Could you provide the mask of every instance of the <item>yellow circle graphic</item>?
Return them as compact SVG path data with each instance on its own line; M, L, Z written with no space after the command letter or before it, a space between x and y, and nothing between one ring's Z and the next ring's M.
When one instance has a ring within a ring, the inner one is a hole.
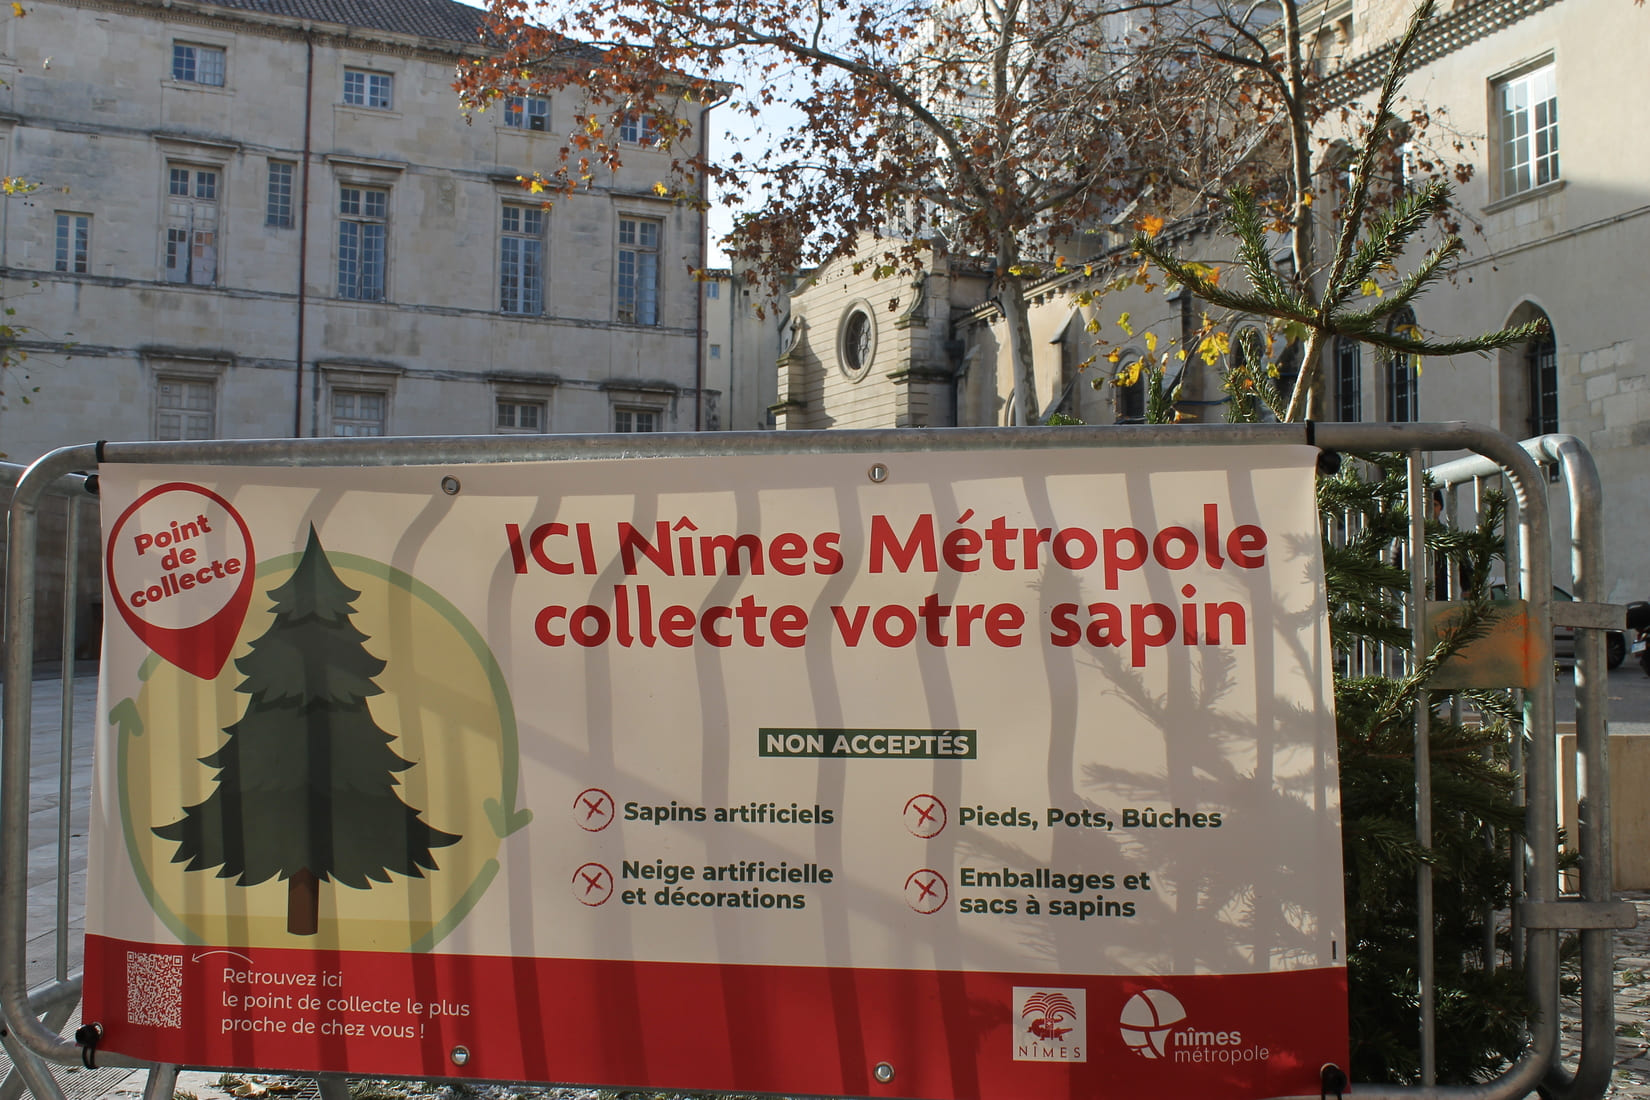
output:
M218 678L207 682L153 656L144 666L148 674L130 707L117 706L122 812L130 857L157 913L184 942L229 946L388 951L428 950L462 919L492 880L501 837L525 823L527 815L513 812L518 762L513 711L493 656L469 622L433 590L398 570L356 555L327 553L338 579L359 593L348 623L367 636L361 647L386 663L372 681L382 692L366 699L373 723L392 738L389 747L413 766L394 774L397 795L428 826L461 839L428 852L437 867L416 877L391 872L359 889L326 879L319 883L318 922L313 935L288 931L289 881L276 878L243 887L216 866L190 870L177 842L156 833L214 795L219 770L202 762L225 745L227 728L245 716L252 696L236 689L248 679L236 665L276 620L268 594L294 574L297 554L260 564L253 603L230 659Z

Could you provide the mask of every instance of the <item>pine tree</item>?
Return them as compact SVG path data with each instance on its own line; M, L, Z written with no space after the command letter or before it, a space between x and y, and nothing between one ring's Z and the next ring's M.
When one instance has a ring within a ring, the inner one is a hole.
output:
M270 592L276 619L235 667L246 677L236 690L251 696L240 719L223 730L229 740L200 762L218 770L215 790L204 802L185 808L182 820L154 828L156 834L179 845L173 860L191 871L210 869L246 888L276 877L288 883L288 933L310 936L317 931L320 881L366 890L396 873L416 878L439 868L430 850L456 843L461 837L433 828L399 798L397 775L414 766L390 747L394 737L377 725L365 701L382 691L373 680L387 665L364 648L367 637L350 622L358 592L345 585L334 572L312 526L305 551L291 578Z
M1508 745L1523 732L1509 691L1464 692L1456 699L1425 687L1444 660L1487 630L1496 611L1481 591L1469 592L1460 619L1430 651L1413 660L1411 633L1402 618L1411 575L1391 555L1408 535L1407 480L1404 455L1372 455L1345 462L1338 473L1318 479L1331 636L1338 663L1335 679L1337 737L1340 766L1353 1081L1415 1082L1419 1079L1416 873L1425 862L1433 867L1434 986L1439 1035L1448 1038L1437 1046L1439 1082L1463 1084L1482 1079L1518 1054L1527 1005L1522 974L1487 957L1486 916L1511 906L1511 844L1524 827L1508 762ZM1494 492L1486 497L1477 529L1460 531L1427 521L1426 545L1451 574L1485 578L1502 551L1503 501ZM1425 694L1430 711L1429 754L1434 808L1432 845L1424 847L1415 839L1415 706ZM1404 653L1408 672L1396 676L1362 675L1350 657L1358 646L1386 648ZM1462 723L1461 713L1476 714L1476 724Z

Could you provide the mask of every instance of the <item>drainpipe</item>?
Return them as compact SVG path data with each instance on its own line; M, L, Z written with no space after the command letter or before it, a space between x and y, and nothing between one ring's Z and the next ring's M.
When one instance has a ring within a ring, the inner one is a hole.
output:
M305 326L307 301L306 282L309 217L311 142L314 63L313 32L306 28L305 34L306 56L306 77L303 144L299 205L299 259L297 275L297 306L296 329L294 414L293 437L301 439L304 389Z
M696 301L695 426L695 431L704 431L704 399L706 346L707 342L704 284L701 279L696 288ZM711 110L727 102L730 96L725 95L701 107L699 125L700 155L708 163L709 142L708 117ZM702 274L708 267L708 211L700 210L699 270ZM708 170L701 169L701 192L708 193Z

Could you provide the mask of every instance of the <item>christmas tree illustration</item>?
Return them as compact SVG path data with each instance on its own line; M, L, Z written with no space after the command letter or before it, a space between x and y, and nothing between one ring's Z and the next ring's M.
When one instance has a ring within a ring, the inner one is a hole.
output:
M154 828L156 834L179 845L173 863L187 863L186 871L218 869L217 875L246 888L276 878L288 882L287 932L296 935L316 934L321 881L364 890L397 874L418 878L438 868L431 849L455 844L461 837L435 829L399 797L397 774L415 766L390 747L395 737L377 725L365 702L382 691L373 680L387 665L364 648L368 638L350 622L358 593L337 578L312 526L307 546L291 579L270 591L275 621L235 666L245 678L236 690L251 697L239 720L223 729L229 740L200 762L218 770L214 792L200 804L185 807L183 819Z

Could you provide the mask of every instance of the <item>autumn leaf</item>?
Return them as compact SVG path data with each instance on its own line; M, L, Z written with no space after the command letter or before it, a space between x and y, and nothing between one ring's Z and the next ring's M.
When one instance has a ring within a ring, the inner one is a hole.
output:
M1122 349L1114 349L1107 354L1106 358L1110 363L1115 364L1120 362L1122 355Z
M1361 283L1360 290L1364 296L1383 297L1384 293L1378 283L1372 279L1366 279Z
M1126 334L1131 336L1134 334L1130 322L1130 313L1126 311L1119 315L1117 322L1118 327L1123 330Z
M13 14L19 18L24 17L27 13L22 4L13 0L12 7Z
M1147 331L1143 337L1148 353L1155 353L1157 347L1158 339L1155 332Z
M662 182L656 182L653 186L654 193L660 196L668 195L669 189L666 184Z
M1161 231L1165 224L1165 218L1155 215L1147 215L1136 221L1136 227L1149 238L1155 238Z
M1118 372L1115 378L1115 384L1121 387L1127 387L1136 384L1139 380L1141 372L1145 364L1144 358L1138 358Z
M1313 192L1309 190L1303 190L1300 197L1300 202L1302 206L1310 207L1314 200Z
M1204 363L1209 366L1213 366L1221 356L1227 354L1230 349L1230 339L1229 334L1223 331L1216 331L1204 336L1200 342L1197 350Z
M1218 285L1220 277L1220 269L1194 261L1186 264L1186 269L1189 274L1212 285Z

